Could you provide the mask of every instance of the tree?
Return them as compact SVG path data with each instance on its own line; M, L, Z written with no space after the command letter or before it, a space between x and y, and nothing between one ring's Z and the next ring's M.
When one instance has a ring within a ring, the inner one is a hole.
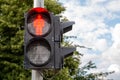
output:
M11 1L7 0L0 0L0 24L1 22L0 27L0 66L1 64L0 68L1 72L0 70L0 79L2 80L6 79L7 80L14 80L27 79L25 80L30 79L26 77L30 75L30 72L27 73L27 71L23 69L23 30L21 30L20 25L21 27L24 23L23 22L24 17L23 16L24 12L30 7L26 5L25 5L26 3L22 4L24 3L22 1L12 0Z
M25 70L23 67L23 54L24 56L23 47L23 34L24 30L20 27L24 25L24 13L28 11L28 10L32 8L33 0L0 0L0 80L30 80L30 78L31 74L29 70ZM60 13L65 10L65 8L61 6L61 4L54 0L45 0L45 7L56 14Z

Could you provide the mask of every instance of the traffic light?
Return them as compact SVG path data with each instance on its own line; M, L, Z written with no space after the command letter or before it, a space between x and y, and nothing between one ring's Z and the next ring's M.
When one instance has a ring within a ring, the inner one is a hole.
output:
M61 69L63 66L63 61L65 57L72 54L75 50L75 48L71 48L61 47L62 36L63 34L64 33L72 29L72 24L73 26L74 22L60 22L60 17L58 16L56 16L46 10L45 8L37 7L38 8L33 8L25 14L25 26L24 43L24 67L27 69Z
M50 68L53 67L54 63L54 49L53 51L54 47L54 33L51 15L46 9L38 7L39 8L33 8L25 14L25 26L24 43L24 67L27 69L31 68L32 69L46 68ZM47 64L51 62L53 64Z

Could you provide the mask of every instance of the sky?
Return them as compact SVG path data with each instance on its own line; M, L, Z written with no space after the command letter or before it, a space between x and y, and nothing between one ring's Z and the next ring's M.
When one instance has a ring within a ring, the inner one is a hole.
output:
M68 36L76 36L76 38L69 39L71 40L69 41L73 42L73 44L87 47L92 49L82 48L77 48L77 52L78 51L84 55L81 60L81 61L83 65L87 63L87 62L91 60L96 63L97 69L92 70L91 72L98 72L115 71L115 73L108 76L107 78L110 79L119 80L120 78L120 0L59 0L66 9L66 11L61 14L66 17L71 21L75 21L75 23L73 26L73 30L65 34Z

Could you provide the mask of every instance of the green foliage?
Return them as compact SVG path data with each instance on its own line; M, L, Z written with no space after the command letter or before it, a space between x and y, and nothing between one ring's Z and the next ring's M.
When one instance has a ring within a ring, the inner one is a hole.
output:
M71 76L69 74L69 69L67 68L65 68L61 70L55 77L55 78L52 79L54 80L72 80Z
M69 71L68 68L64 68L60 70L45 70L43 71L44 73L44 77L43 75L44 80L73 80L70 74L69 75Z
M53 14L58 14L62 12L63 11L65 11L65 8L62 6L60 6L62 5L55 0L45 0L45 9L46 7L49 11L55 13Z
M30 71L24 70L23 65L23 32L20 28L23 24L24 16L23 18L24 12L31 6L24 5L26 4L21 1L15 0L0 0L0 24L1 22L0 27L0 66L1 64L0 68L1 72L0 70L0 80L22 80L24 79L29 80L30 78Z
M72 76L76 74L77 72L78 67L80 62L80 57L78 52L77 51L73 53L73 56L71 56L65 59L64 62L64 67L67 68L68 68L70 76L71 75ZM77 57L74 57L75 56Z

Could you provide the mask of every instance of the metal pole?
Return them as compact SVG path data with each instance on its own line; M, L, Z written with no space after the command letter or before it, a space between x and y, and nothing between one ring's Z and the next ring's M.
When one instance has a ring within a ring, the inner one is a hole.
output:
M37 70L32 70L32 80L43 80L42 74L43 73Z
M44 0L34 0L34 5L33 3L34 7L33 5L34 9L36 7L43 7L44 9Z
M32 80L43 80L43 78L41 74L43 73L38 70L32 70ZM44 9L44 0L34 0L33 3L34 3L33 5L34 9L36 7L43 7Z

